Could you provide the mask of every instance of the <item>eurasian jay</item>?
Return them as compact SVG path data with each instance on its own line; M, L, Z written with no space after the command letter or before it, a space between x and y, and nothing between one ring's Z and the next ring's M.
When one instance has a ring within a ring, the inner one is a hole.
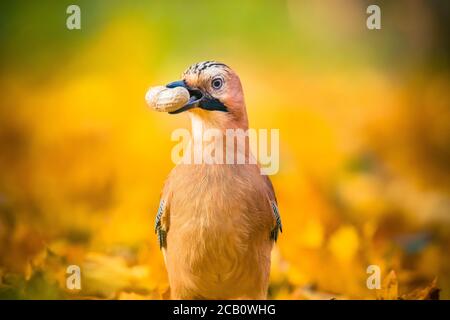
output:
M260 167L248 160L253 156L247 149L233 148L232 152L239 153L246 158L245 164L194 164L180 163L174 167L164 185L155 223L155 229L167 269L170 288L171 299L266 299L268 289L272 247L282 229L281 221L272 184L268 176L260 174ZM225 64L213 61L207 61L192 65L183 73L182 80L167 84L168 89L181 86L187 89L190 95L189 102L180 109L171 113L188 112L191 119L193 137L201 135L203 130L210 128L218 129L224 136L227 129L248 129L247 115L242 86L238 75Z

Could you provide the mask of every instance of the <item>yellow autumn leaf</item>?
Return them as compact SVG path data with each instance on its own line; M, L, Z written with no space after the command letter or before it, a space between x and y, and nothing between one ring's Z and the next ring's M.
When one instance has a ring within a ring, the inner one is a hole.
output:
M378 295L378 299L383 300L396 300L399 298L398 291L398 282L397 278L396 273L392 270L385 278L382 283L382 288L379 290Z
M356 255L359 248L359 240L358 235L356 230L353 226L347 225L339 228L331 237L329 241L329 249L334 256L339 260L345 262L349 262Z

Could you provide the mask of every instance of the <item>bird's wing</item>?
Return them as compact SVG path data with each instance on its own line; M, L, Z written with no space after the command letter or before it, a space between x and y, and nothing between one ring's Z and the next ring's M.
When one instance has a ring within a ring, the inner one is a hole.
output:
M272 212L272 213L274 220L273 228L271 230L270 235L270 239L276 242L278 238L279 233L283 232L282 231L282 226L281 217L279 212L276 198L273 186L269 177L265 175L266 176L263 176L265 180L267 188L267 196Z
M169 201L169 194L167 191L167 184L166 184L163 191L158 209L155 220L155 226L154 228L158 238L160 249L166 247L167 234L169 227L169 214L170 216L169 209L170 208Z

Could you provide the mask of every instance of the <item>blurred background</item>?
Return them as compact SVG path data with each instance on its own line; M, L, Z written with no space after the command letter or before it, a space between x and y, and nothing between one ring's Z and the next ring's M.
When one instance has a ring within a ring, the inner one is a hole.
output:
M272 177L283 221L283 233L274 249L269 297L276 299L352 298L367 299L414 296L415 289L427 288L435 278L443 299L450 299L450 110L449 43L450 3L446 1L280 1L126 1L17 1L0 3L0 298L25 299L73 299L96 298L121 299L166 299L168 284L162 257L152 228L164 179L172 168L170 133L177 128L190 126L187 117L153 112L145 106L144 96L148 87L178 79L188 65L204 60L220 60L235 69L243 81L251 128L280 128L280 171ZM379 265L384 285L395 291L369 290L366 285L368 265ZM67 265L81 266L82 290L70 291L65 286ZM366 29L366 7L371 4L380 5L382 30ZM66 8L72 3L81 7L81 30L66 29Z

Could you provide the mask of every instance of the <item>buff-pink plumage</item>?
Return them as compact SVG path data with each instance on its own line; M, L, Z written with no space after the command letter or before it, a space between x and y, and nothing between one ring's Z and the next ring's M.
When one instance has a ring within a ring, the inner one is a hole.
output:
M170 285L170 294L172 299L266 299L268 290L271 256L271 250L281 228L274 191L271 183L267 176L261 175L259 165L247 164L178 164L171 172L164 186L155 226L163 253ZM215 127L224 135L226 129L248 129L247 115L242 86L239 78L234 71L224 64L212 61L194 64L183 73L183 80L186 87L198 89L211 99L215 99L225 106L226 110L206 110L200 106L188 110L192 125L192 136L201 135L204 130ZM252 156L247 149L242 153L247 160ZM219 78L223 80L220 87L211 81ZM235 153L242 152L236 148Z

